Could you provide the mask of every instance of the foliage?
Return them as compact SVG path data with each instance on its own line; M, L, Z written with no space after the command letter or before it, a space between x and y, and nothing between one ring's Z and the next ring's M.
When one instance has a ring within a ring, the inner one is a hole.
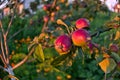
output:
M86 0L80 1L76 0L71 3L71 4L66 1L68 0L49 0L47 1L43 0L40 2L37 0L38 2L39 3L33 2L29 5L34 13L27 13L26 9L22 14L24 14L23 16L15 14L7 39L8 37L8 45L10 53L9 57L10 61L10 65L14 68L14 66L25 58L29 57L25 63L14 70L15 76L16 77L20 80L110 80L108 79L114 80L118 80L120 76L120 69L118 64L120 61L120 35L119 37L120 31L120 18L119 14L112 12L108 11L107 7L103 4L101 4L99 0L94 1L90 0ZM76 20L80 19L78 18L84 18L88 19L90 23L89 27L85 28L89 33L91 35L91 39L92 47L86 46L88 47L82 46L75 46L72 42L72 47L68 53L67 54L59 55L59 53L55 50L54 46L54 40L61 35L66 34L71 37L72 33L76 30L77 30L75 26ZM5 31L7 28L7 26L11 17L7 16L2 19L3 24ZM109 47L113 44L114 44L118 46L118 51L116 52ZM0 74L0 78L6 78L7 73L1 74L4 73L0 71L1 75ZM40 4L44 6L41 9L37 9L37 6ZM0 64L5 67L1 60L0 60ZM60 24L57 23L57 20L61 20ZM34 51L29 56L29 54L33 49ZM45 10L45 5L49 7Z

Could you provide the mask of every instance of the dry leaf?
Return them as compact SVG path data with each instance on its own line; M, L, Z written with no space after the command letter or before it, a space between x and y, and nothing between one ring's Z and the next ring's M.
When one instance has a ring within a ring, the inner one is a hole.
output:
M116 66L116 62L111 58L106 58L100 62L99 65L104 72L105 73L110 73L113 69L114 71L114 69Z
M115 36L114 40L116 40L120 38L120 31L117 31Z

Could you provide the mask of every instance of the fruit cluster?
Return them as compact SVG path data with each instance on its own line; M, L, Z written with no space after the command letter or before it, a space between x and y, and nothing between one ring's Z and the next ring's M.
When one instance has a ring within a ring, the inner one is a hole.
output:
M84 28L88 28L90 24L89 25L89 21L85 18L81 18L77 20L76 23L76 27L75 25L76 29L74 31L69 34L65 34L60 36L56 39L54 44L55 46L56 51L61 55L61 54L65 54L69 53L72 47L72 46L76 46L81 47L89 46L89 45L91 42L91 38L90 33ZM59 25L61 22L62 24L64 23L59 21Z

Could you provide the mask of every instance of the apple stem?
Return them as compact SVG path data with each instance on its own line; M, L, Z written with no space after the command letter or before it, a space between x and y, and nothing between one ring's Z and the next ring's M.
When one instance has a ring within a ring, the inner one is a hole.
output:
M82 47L80 47L79 52L81 53L82 57L82 64L84 64L85 58L85 56L83 52Z
M70 33L70 31L68 25L60 19L58 19L57 22L57 24L60 24L65 26L68 32L69 35Z
M104 80L107 80L107 73L105 73L104 78Z

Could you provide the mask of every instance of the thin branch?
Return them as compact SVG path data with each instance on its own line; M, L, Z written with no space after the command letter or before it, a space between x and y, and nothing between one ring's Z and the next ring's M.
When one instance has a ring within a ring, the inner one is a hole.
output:
M44 32L47 27L48 22L44 22L43 27L41 31L42 32Z
M0 57L4 65L7 66L7 65L4 59L1 54L3 53L0 53Z
M2 31L3 35L5 32L3 28L2 21L0 19L0 27Z
M9 55L7 42L7 36L5 35L3 35L4 41L4 46L6 54L6 61L8 65L9 63Z
M7 41L10 42L8 41L17 35L26 28L23 28L19 30L12 35Z
M93 37L97 35L99 36L101 32L102 33L108 31L109 31L114 28L109 28L107 29L101 30L91 35L91 37Z
M25 63L28 59L31 54L32 56L32 54L34 51L34 47L33 47L26 57L21 61L12 68L13 70Z
M8 26L7 30L5 34L7 36L9 32L11 25L13 21L14 15L12 15L12 18L11 18L9 23Z
M1 52L2 50L1 57L3 58L3 62L6 66L6 56L4 51L2 38L1 39Z
M56 4L57 0L54 0L53 4L52 2L52 8L54 8Z
M7 72L8 72L8 70L2 66L0 64L0 68Z

